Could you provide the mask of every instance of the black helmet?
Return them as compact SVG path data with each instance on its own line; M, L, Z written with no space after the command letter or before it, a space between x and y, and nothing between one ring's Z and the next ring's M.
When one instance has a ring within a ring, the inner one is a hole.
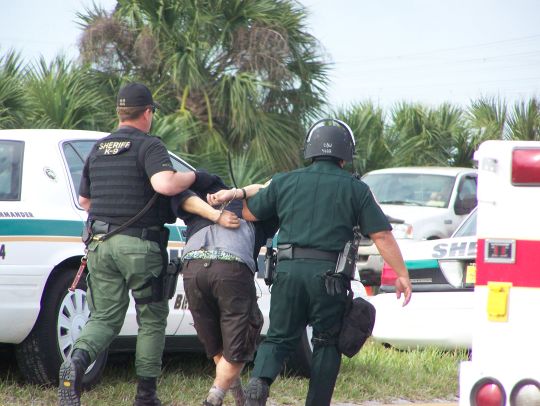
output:
M312 125L307 134L304 145L304 158L306 159L324 156L334 157L344 161L352 162L355 151L355 141L353 133L349 126L341 120L327 118L318 121Z

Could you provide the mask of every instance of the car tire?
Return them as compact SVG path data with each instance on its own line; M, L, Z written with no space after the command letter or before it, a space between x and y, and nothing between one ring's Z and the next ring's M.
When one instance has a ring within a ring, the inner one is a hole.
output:
M304 331L301 337L300 341L296 350L287 363L285 369L286 374L290 373L294 375L309 378L311 377L311 371L313 348L311 340L312 336L312 327L308 326Z
M74 293L68 290L76 273L73 269L57 272L48 282L41 301L42 305L37 321L32 330L25 340L16 347L16 357L19 368L26 380L32 383L42 385L57 385L60 366L70 354L73 349L73 345L89 316L89 310L86 298L86 283L82 277ZM89 366L83 379L83 387L87 389L96 384L100 379L107 360L107 350L97 357L96 361Z

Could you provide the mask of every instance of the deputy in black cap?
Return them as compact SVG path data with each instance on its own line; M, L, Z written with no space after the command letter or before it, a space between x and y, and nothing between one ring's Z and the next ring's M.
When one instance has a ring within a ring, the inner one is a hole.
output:
M353 227L359 226L362 233L371 237L385 260L397 272L396 290L398 297L405 293L404 305L408 303L412 293L408 273L386 217L376 202L368 186L343 169L344 163L352 161L355 145L353 134L349 127L340 120L326 119L315 123L308 132L304 147L304 157L313 161L308 167L275 175L268 186L262 189L244 205L243 218L253 221L279 217L278 249L276 273L272 287L269 328L264 342L259 346L250 380L245 390L248 406L261 406L266 404L270 386L282 369L284 362L296 348L302 333L309 324L313 329L313 352L310 383L306 401L307 406L329 406L340 367L341 355L337 345L347 298L346 289L329 283L328 275L335 275L336 263L339 254L353 237Z
M61 366L59 374L59 403L63 406L80 405L82 382L86 369L117 335L122 327L129 302L129 290L135 299L138 325L135 368L139 379L134 406L155 406L162 405L156 394L156 378L160 375L166 323L169 310L167 298L153 296L153 284L158 283L166 260L164 253L168 238L164 223L173 223L176 219L170 209L170 196L184 191L196 180L196 172L175 172L166 148L159 138L148 135L156 107L150 91L144 84L132 83L123 87L118 93L117 106L119 126L116 131L95 144L85 164L79 191L79 202L89 215L93 238L88 244L88 299L90 310L90 318L76 341L70 358ZM121 227L142 212L142 216L125 228ZM116 233L108 238L101 238L111 232Z

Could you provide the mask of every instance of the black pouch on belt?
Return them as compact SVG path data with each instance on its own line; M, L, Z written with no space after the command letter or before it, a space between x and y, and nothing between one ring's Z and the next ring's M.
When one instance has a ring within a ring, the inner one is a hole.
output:
M367 339L371 336L375 321L376 313L375 307L369 302L361 297L352 299L352 292L350 291L348 297L347 309L344 316L338 340L338 350L343 354L350 358L357 354L365 343Z

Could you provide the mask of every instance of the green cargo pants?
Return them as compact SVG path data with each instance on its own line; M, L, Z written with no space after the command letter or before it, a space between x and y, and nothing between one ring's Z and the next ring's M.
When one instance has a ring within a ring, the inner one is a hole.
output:
M98 354L106 349L121 330L129 303L129 290L135 290L131 293L136 299L151 296L151 286L137 291L153 276L158 276L162 269L162 258L158 243L134 237L122 235L116 235L103 242L90 242L88 254L88 266L89 274L87 278L88 287L87 298L90 310L90 317L73 347L85 350L90 354L91 361L95 360ZM169 310L167 298L160 302L141 305L136 305L137 321L139 327L136 348L136 372L138 376L149 377L156 377L160 375L163 349L165 341L165 329Z
M266 339L259 347L251 376L268 378L273 381L282 370L284 363L296 348L303 332L309 323L313 328L313 351L311 376L306 404L310 406L329 405L341 363L341 355L337 349L337 340L346 302L346 292L332 297L327 294L323 277L326 271L335 268L335 263L310 260L289 260L279 262L271 294L270 324Z

